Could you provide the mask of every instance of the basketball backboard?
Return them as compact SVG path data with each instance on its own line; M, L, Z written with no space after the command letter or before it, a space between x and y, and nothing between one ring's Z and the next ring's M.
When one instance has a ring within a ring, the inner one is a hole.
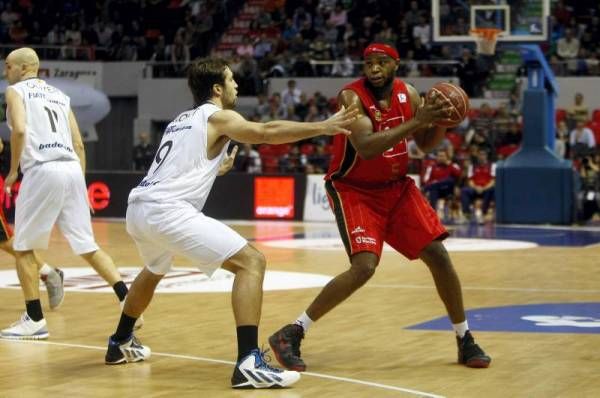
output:
M548 23L550 12L550 0L515 0L509 1L501 0L432 0L432 18L433 42L472 42L476 39L468 33L473 29L484 28L494 28L502 30L497 41L501 42L526 43L540 42L548 40L549 28Z

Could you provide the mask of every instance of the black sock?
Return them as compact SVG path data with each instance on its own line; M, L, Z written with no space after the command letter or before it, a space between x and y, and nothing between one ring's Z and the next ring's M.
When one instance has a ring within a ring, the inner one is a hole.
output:
M258 326L254 325L238 326L237 329L238 353L238 362L243 358L248 355L251 351L258 348Z
M125 298L128 292L128 288L127 287L123 281L119 281L113 285L113 288L115 292L118 297L119 301L123 301Z
M123 312L120 319L117 329L114 335L111 336L112 341L121 342L127 339L132 335L134 326L137 319L127 315Z
M28 315L33 321L37 322L43 319L43 315L41 305L41 303L39 299L36 300L26 301L26 310Z

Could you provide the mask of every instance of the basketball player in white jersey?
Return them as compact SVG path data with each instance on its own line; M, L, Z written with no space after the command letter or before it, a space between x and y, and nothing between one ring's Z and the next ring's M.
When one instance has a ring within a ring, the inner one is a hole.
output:
M17 271L26 302L26 311L19 320L10 327L1 331L1 338L18 339L44 339L49 336L47 325L42 313L39 296L38 270L33 249L47 249L52 226L56 223L75 253L81 255L114 289L120 301L124 300L127 290L111 258L97 246L93 234L84 175L85 167L85 153L76 119L70 107L70 99L61 91L38 78L39 60L35 51L29 48L20 48L10 53L5 61L4 76L10 85L6 90L7 119L11 134L11 167L5 181L5 190L8 195L17 178L19 166L24 175L16 202L15 231L13 246L17 261Z
M196 107L179 115L166 128L154 161L145 178L130 193L127 212L127 231L135 241L145 265L131 286L116 332L110 337L105 362L111 364L141 361L150 357L150 348L141 345L132 332L134 323L150 303L157 284L171 268L173 255L181 255L193 260L198 267L209 275L221 267L235 274L232 295L232 305L237 328L238 352L237 362L231 381L233 388L259 388L286 387L296 382L301 377L298 372L273 368L266 364L258 347L258 327L262 302L262 286L266 263L264 256L236 232L224 224L203 214L202 210L217 175L226 157L230 140L254 144L262 143L277 144L296 141L324 134L350 133L343 127L355 120L356 110L343 110L326 121L313 123L302 123L287 121L274 121L266 123L249 122L233 110L237 99L237 86L227 62L219 59L206 59L192 63L188 70L188 84L192 92Z

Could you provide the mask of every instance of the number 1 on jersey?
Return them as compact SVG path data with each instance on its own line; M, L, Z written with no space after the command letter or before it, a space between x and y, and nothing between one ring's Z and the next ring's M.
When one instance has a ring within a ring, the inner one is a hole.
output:
M55 133L57 132L56 127L57 122L58 124L58 117L57 112L45 106L44 105L44 109L47 113L50 123L52 132Z

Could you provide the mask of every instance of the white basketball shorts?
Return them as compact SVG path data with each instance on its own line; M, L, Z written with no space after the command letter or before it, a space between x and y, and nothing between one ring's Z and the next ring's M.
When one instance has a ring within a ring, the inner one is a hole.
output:
M16 202L15 217L15 230L13 248L18 251L22 251L38 249L47 249L52 227L56 224L69 243L73 251L78 255L92 252L98 250L93 233L85 180L79 162L75 161L52 161L33 166L25 172Z
M164 275L170 271L174 255L180 255L191 259L199 269L210 276L225 261L234 255L247 245L247 240L232 229L224 224L203 214L186 201L179 201L167 203L155 202L134 201L128 205L126 217L127 230L134 240L145 265L153 274Z

